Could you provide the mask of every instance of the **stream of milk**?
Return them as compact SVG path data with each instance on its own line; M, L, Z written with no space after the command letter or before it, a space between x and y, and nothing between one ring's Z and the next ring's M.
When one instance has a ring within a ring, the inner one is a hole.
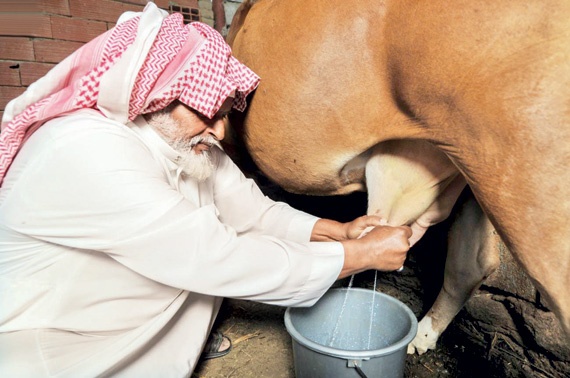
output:
M355 275L352 275L349 282L341 308L341 309L333 330L331 339L328 346L333 347L337 338L340 324L346 307L348 297L352 290ZM374 286L371 292L372 297L371 300L371 311L369 328L368 335L367 346L367 350L371 349L370 348L372 336L372 329L374 317L375 305L375 294L377 287L377 276L378 272L375 270L374 281Z

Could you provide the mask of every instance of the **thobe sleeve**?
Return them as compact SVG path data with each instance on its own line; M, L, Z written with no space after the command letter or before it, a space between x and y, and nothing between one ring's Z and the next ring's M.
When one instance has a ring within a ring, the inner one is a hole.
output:
M226 154L219 154L218 164L214 181L214 201L220 212L220 218L223 223L230 225L240 234L270 235L284 239L301 242L309 242L314 225L318 218L295 209L282 202L275 202L264 195L254 181L246 178L239 169Z
M312 305L335 280L341 270L344 256L342 245L336 242L302 243L296 241L294 227L286 226L281 236L292 236L289 240L254 232L248 233L241 222L232 220L241 230L221 222L216 205L199 206L186 198L168 184L165 173L144 144L117 125L104 126L98 123L92 127L77 125L77 130L52 140L47 137L37 143L49 143L50 148L42 148L42 155L32 159L11 191L12 195L21 196L17 208L6 208L4 216L14 230L42 240L74 248L77 253L86 250L104 253L139 274L166 285L209 295L257 300L262 302L290 306ZM33 151L32 138L25 147Z

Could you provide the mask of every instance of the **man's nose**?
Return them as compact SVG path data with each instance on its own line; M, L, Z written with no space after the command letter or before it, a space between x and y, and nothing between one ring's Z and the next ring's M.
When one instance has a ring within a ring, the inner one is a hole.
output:
M219 141L223 140L223 139L225 135L225 128L224 121L222 118L218 118L220 119L217 119L210 125L208 129L208 133L213 136Z

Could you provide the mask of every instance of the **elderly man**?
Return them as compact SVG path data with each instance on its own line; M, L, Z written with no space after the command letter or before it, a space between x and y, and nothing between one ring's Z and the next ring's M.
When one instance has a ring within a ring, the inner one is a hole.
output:
M345 224L317 218L266 198L252 181L245 178L217 144L224 136L223 119L232 107L243 111L246 97L257 85L260 79L233 56L218 32L201 23L183 24L180 14L169 16L150 2L141 14L124 14L116 27L79 49L7 106L0 139L0 377L85 377L114 375L136 377L189 377L202 351L223 297L238 298L285 306L309 306L315 303L336 279L368 269L393 270L401 267L409 247L410 228L383 227L376 217L362 217ZM357 238L366 228L377 226L365 236Z

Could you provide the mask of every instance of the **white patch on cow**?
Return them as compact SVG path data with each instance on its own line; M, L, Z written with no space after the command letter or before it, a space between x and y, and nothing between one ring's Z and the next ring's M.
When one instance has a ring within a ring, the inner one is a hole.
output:
M418 331L416 336L408 346L407 351L408 354L413 354L416 352L420 355L431 349L435 349L437 341L439 337L439 332L435 331L432 326L432 320L430 316L425 316L418 324Z

